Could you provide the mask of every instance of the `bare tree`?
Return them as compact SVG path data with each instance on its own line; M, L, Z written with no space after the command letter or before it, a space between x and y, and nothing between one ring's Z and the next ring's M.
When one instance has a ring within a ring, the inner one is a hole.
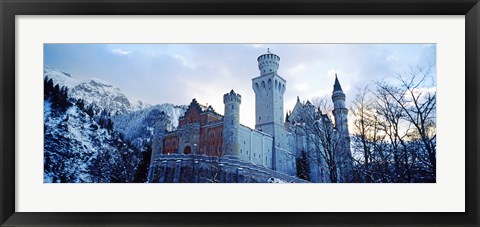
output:
M427 67L411 67L410 71L407 75L397 74L396 77L401 85L397 87L392 86L385 83L377 83L380 92L385 93L402 111L404 115L398 117L407 121L412 127L408 135L410 140L419 140L423 146L417 147L419 150L415 152L415 156L412 162L418 160L427 167L429 173L435 180L436 172L436 89L427 89L433 87L434 79L432 76L432 66ZM398 137L404 149L404 160L407 171L411 169L408 161L407 146L403 138ZM411 178L411 174L407 173L408 177Z
M371 147L376 143L378 124L373 107L372 102L368 97L369 91L367 87L364 87L357 95L352 103L351 112L354 118L353 123L353 139L354 151L360 151L358 155L355 155L354 159L356 163L361 165L363 162L363 168L357 168L361 175L363 175L364 182L375 182L375 180L370 165L373 159L372 155L374 147Z
M313 104L309 102L305 104L300 117L301 121L294 123L296 127L304 131L308 144L313 147L313 150L307 152L307 157L315 163L321 168L325 167L327 171L331 182L335 183L340 181L339 173L341 169L340 166L341 163L339 159L342 141L337 130L334 128L331 111L332 107L329 103L327 97L317 98L313 99Z
M434 88L435 83L431 74L431 67L413 67L408 74L396 74L395 81L386 82L382 81L376 82L376 87L372 90L365 88L360 90L351 105L351 111L353 118L353 152L353 157L356 164L354 169L362 176L360 181L369 182L434 182L436 171L436 115L436 92Z

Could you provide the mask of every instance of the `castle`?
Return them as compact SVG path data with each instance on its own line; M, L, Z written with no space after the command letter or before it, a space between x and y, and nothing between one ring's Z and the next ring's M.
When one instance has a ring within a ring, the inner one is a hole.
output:
M335 124L324 114L309 102L301 102L299 97L292 111L284 115L284 102L283 97L286 90L286 80L277 74L280 58L269 51L257 58L260 75L252 79L252 86L255 93L255 129L240 124L240 109L243 98L233 90L223 95L224 115L217 114L211 106L203 106L193 99L184 115L180 117L177 130L168 132L164 128L164 122L160 122L154 131L153 149L148 178L150 182L270 182L274 181L285 182L333 182L347 182L351 181L352 163L347 119L348 111L345 104L346 97L336 75L332 97L334 106L333 113Z

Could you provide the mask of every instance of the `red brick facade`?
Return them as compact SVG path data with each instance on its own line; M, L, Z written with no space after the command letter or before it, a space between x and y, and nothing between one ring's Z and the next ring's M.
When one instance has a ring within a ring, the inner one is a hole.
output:
M179 118L178 130L168 133L163 140L163 154L183 153L187 154L194 153L198 155L217 156L222 156L223 154L222 150L223 132L223 116L215 112L211 107L200 106L194 98L183 116ZM196 141L189 141L188 144L177 134L180 129L196 125L200 127L199 137L191 137L199 139ZM191 146L193 143L196 147L195 148Z

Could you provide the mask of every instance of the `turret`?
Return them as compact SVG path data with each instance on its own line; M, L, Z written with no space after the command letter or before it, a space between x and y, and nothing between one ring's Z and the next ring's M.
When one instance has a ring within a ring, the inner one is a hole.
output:
M339 178L339 182L352 182L352 175L353 165L351 153L350 148L350 140L348 128L348 122L347 118L348 114L348 109L346 108L345 101L346 97L342 89L339 81L337 75L335 75L335 80L334 87L332 95L332 100L334 104L333 114L335 119L335 128L338 134L338 139L340 140L340 144L338 148L336 153L337 157L337 163L339 164L339 168L337 169Z
M238 157L240 154L239 129L239 120L241 99L241 95L236 93L232 89L230 92L224 95L223 100L225 105L223 131L223 141L222 143L223 149L222 149L225 156L234 156Z
M280 57L274 54L270 53L269 49L268 49L266 54L264 54L258 57L257 59L258 65L261 75L264 75L272 73L276 74L279 67L279 65Z
M337 75L335 75L335 80L334 87L332 95L332 100L334 104L333 114L335 119L335 126L337 130L343 134L349 135L348 134L348 124L347 120L348 110L346 107L345 103L346 97L342 89L339 81Z

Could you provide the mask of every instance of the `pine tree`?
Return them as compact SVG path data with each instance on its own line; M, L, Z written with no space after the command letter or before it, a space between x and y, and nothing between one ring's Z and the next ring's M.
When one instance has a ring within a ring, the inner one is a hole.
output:
M305 151L301 151L301 154L299 158L297 158L296 162L297 172L297 176L302 179L309 181L310 181L310 177L309 174L310 170L309 166L309 162L307 158L307 155Z
M147 176L150 162L152 150L152 146L150 144L146 146L146 150L140 153L142 154L141 159L141 160L137 168L137 170L135 174L134 182L139 183L143 183L147 181Z

